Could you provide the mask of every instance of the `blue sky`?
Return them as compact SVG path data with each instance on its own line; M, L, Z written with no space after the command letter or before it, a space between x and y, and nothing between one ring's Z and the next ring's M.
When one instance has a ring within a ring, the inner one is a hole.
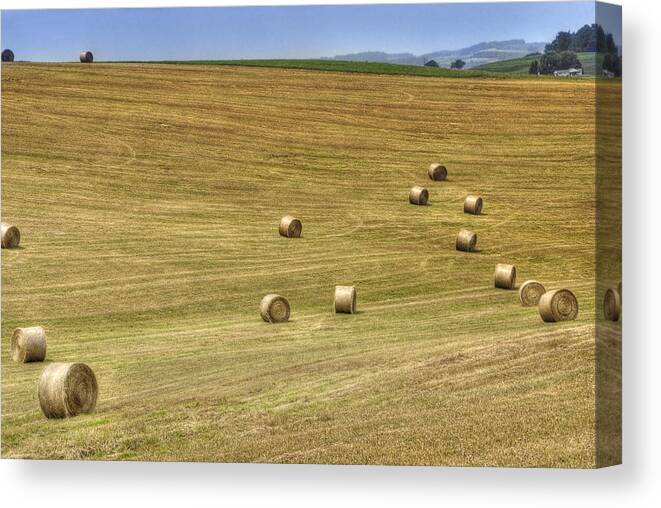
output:
M75 61L81 49L92 50L96 60L238 59L243 58L308 58L372 50L421 54L441 49L455 49L486 41L522 38L529 42L550 41L559 30L574 30L595 20L595 4L591 2L542 2L534 3L355 5L274 7L151 8L147 9L27 10L2 11L2 48L12 48L18 60L49 61ZM603 20L612 19L611 10L601 10ZM615 33L616 43L622 43L619 30Z

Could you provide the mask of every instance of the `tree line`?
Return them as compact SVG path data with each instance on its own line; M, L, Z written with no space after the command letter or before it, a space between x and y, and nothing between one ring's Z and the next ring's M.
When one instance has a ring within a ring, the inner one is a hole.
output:
M559 31L552 42L546 45L544 54L530 63L529 74L551 74L557 70L573 68L582 68L582 64L575 53L581 52L599 53L603 55L602 69L612 72L615 76L621 76L621 57L612 34L606 33L601 25L595 24L590 25L586 24L576 32L566 31Z

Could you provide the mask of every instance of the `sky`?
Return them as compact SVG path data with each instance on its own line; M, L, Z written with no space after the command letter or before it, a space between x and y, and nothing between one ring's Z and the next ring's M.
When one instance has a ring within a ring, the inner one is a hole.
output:
M421 54L443 49L457 49L484 41L524 39L528 42L549 42L559 30L574 30L595 21L595 4L591 2L533 2L527 3L357 5L253 7L226 7L56 10L3 10L1 14L1 47L13 49L17 60L46 61L76 61L81 50L92 51L96 61L131 60L250 59L273 58L313 58L372 50ZM612 25L617 45L622 44L619 23L613 23L620 10L600 9L599 16Z

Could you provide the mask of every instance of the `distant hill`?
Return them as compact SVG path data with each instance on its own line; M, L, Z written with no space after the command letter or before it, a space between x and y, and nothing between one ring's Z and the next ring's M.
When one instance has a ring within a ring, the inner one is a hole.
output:
M540 59L541 55L532 55L524 57L499 61L481 65L473 68L479 70L487 72L523 74L527 74L532 61ZM595 75L597 66L596 64L598 60L603 59L603 54L592 53L588 52L577 53L579 60L583 66L584 74L589 75Z
M423 65L426 61L434 59L442 67L450 67L451 62L459 58L465 61L468 68L499 61L520 58L530 53L543 51L546 43L540 42L527 43L524 39L513 39L505 41L482 42L468 47L455 50L441 50L420 55L415 55L411 53L387 53L379 51L372 51L340 55L322 58L331 60L354 61L414 65Z

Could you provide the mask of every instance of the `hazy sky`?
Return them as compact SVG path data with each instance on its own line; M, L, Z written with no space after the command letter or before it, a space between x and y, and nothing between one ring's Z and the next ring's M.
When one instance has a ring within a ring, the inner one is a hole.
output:
M81 49L92 50L96 60L232 59L247 58L308 58L371 50L420 54L442 49L455 49L486 41L522 38L529 42L550 41L559 30L575 30L595 20L595 4L591 2L543 2L535 3L356 5L273 7L241 7L65 10L26 10L2 11L2 48L12 48L17 60L56 61L76 60ZM609 17L618 11L600 10L602 17ZM614 34L617 43L622 44L619 28Z

